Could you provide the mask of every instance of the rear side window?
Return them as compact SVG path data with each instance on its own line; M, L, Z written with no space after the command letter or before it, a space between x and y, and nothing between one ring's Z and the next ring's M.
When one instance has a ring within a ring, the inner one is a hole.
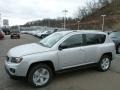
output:
M104 43L106 38L106 35L100 34L98 35L100 40L99 43L100 44Z
M85 34L85 37L86 45L90 45L101 44L105 42L106 36L107 35L99 34Z

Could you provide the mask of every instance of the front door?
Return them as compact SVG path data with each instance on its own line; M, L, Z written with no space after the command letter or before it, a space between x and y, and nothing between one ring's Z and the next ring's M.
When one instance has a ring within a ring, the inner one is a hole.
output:
M85 53L83 49L82 50L83 42L82 34L76 34L74 35L73 35L68 38L64 41L63 42L61 45L65 45L66 47L63 49L58 51L59 61L60 64L59 64L62 69L64 69L80 65L80 64L84 63L84 59Z

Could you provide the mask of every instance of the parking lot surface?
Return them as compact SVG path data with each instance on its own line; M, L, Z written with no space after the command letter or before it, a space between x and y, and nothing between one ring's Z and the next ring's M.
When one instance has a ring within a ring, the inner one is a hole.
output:
M21 36L21 39L10 39L10 36L6 36L4 40L0 40L0 90L120 90L120 55L116 55L116 60L113 61L110 70L106 72L99 72L95 69L93 68L80 70L64 73L56 75L55 77L49 85L45 87L41 88L34 88L30 86L27 82L23 80L19 81L15 80L11 80L7 74L6 73L4 67L4 63L5 57L7 53L7 51L11 48L19 45L31 43L38 42L39 40L39 39L30 35L25 35L25 34Z

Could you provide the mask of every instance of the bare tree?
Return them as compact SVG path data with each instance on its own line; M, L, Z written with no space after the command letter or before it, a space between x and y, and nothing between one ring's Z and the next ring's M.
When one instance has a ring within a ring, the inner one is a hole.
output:
M77 14L77 18L80 19L81 19L87 16L88 15L88 11L86 7L82 8L83 9L79 8L78 9Z
M96 6L95 0L94 0L91 2L87 3L87 7L90 11L91 13L95 12Z
M98 0L98 1L101 5L101 7L103 7L110 3L111 3L112 0Z
M77 18L81 19L91 14L92 14L101 8L109 4L111 0L97 0L99 1L94 0L92 1L87 3L87 6L81 9L82 8L78 8L77 14ZM113 1L114 1L115 0L113 0Z

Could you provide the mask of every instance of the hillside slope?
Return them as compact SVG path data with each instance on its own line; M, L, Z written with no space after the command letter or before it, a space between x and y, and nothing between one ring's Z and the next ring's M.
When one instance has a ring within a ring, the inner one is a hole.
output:
M105 23L104 28L106 30L120 30L120 0L112 0L112 3L110 3L99 9L98 9L93 13L86 16L81 20L80 19L80 23L78 23L79 18L75 19L77 18L67 18L66 21L66 28L71 29L78 29L78 25L79 25L79 29L97 29L95 30L99 29L100 30L102 26L103 21L103 17L100 15L106 15L105 19ZM63 18L59 19L46 19L34 21L29 22L22 26L28 27L31 26L42 26L57 27L61 28L62 27L63 29Z
M101 28L102 20L101 14L102 15L106 15L105 20L105 28L108 29L116 30L120 29L120 0L114 0L113 2L103 7L92 14L87 17L82 19L82 22L85 22L83 23L91 21L91 23L94 24L94 28L99 28L97 29ZM95 22L92 23L93 20ZM89 28L89 25L88 26Z

